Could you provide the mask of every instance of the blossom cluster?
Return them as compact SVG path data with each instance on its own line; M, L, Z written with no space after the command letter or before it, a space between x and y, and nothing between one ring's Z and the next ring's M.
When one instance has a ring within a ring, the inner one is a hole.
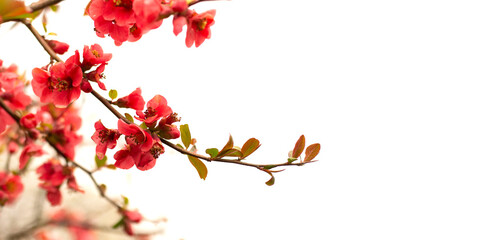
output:
M73 167L64 166L56 159L52 158L45 162L45 163L38 167L36 171L39 175L39 180L41 180L40 187L46 190L46 196L48 201L54 206L61 204L62 196L60 191L60 187L66 180L68 188L76 191L83 192L79 187L73 174Z
M151 30L159 27L164 19L174 15L173 23L175 36L181 32L184 25L187 25L186 46L191 47L194 43L197 48L207 39L211 37L210 27L214 24L215 9L200 14L188 8L190 4L198 1L176 0L91 0L87 8L86 12L93 20L96 34L100 37L110 36L118 46L127 41L133 42L139 40L143 35Z
M17 74L17 65L12 65L8 67L3 67L3 62L4 61L0 60L0 99L12 110L24 110L31 102L31 98L24 93L25 80ZM15 123L14 119L2 108L0 108L0 133L4 132L8 126Z
M89 47L85 46L83 50L83 61L80 61L80 54L77 49L74 55L70 57L64 62L60 62L40 68L35 68L31 71L33 76L32 87L34 92L40 99L44 103L52 103L58 107L65 107L80 97L81 91L88 92L93 91L90 82L96 82L101 90L106 90L105 84L100 81L104 78L103 72L108 61L112 58L112 54L104 53L102 49L97 43Z
M141 90L138 88L129 95L121 98L114 102L115 105L122 107L133 108L136 112L135 118L143 122L140 126L133 123L128 123L123 120L119 119L117 125L118 129L107 129L100 120L94 124L95 132L92 136L92 140L97 144L96 149L96 155L100 160L104 157L108 148L111 149L115 148L117 141L122 134L126 143L123 148L114 154L115 166L122 169L128 169L134 166L141 170L148 170L154 167L156 160L165 150L160 138L173 139L180 137L180 133L177 127L173 123L180 120L177 116L167 104L166 100L162 95L157 95L147 102L145 111L143 111L145 101L141 95Z

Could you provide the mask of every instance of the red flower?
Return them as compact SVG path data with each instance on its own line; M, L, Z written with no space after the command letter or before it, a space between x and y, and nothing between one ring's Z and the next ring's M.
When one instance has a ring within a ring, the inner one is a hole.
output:
M112 58L112 54L108 53L104 53L100 45L96 44L89 46L84 46L83 53L83 62L81 63L82 69L87 70L96 65L100 64L104 65Z
M127 210L123 210L123 214L124 230L128 235L132 236L133 234L132 225L130 224L135 223L139 223L142 219L143 218L141 214L136 210L131 211Z
M130 27L128 26L120 26L111 21L104 20L102 16L95 19L94 18L94 23L97 36L102 37L102 39L106 35L110 35L110 37L114 40L115 44L115 45L119 46L124 42L128 40L130 32Z
M34 93L41 98L41 102L51 102L57 106L65 107L75 100L79 98L81 92L80 85L82 81L82 75L83 75L78 58L78 51L76 54L68 59L65 63L57 63L52 66L48 72L38 68L33 69L32 74L33 76L32 85Z
M92 0L88 8L88 14L94 21L95 28L98 36L103 37L108 33L114 40L117 45L121 45L123 42L128 40L129 32L129 28L136 22L134 13L132 8L133 2L132 0L120 0L114 1L96 0Z
M47 42L51 48L52 48L54 52L61 55L68 51L69 47L69 45L63 42L61 42L54 40L47 40Z
M93 141L97 144L96 149L96 154L99 159L102 159L105 155L107 148L112 149L116 146L117 142L117 140L120 136L121 134L116 130L112 129L108 129L104 126L100 120L95 123L94 127L95 127L96 131L91 137Z
M136 24L138 28L141 32L143 34L151 30L159 27L162 23L163 19L160 18L160 13L162 12L163 8L160 0L134 0L133 5L133 9L135 14Z
M20 119L20 125L25 128L30 129L34 128L37 126L38 122L38 120L35 114L31 113L29 113L25 115Z
M153 124L158 120L163 117L166 117L172 114L172 109L167 105L167 101L164 97L160 95L155 95L147 104L147 108L145 112L144 113L141 111L137 111L137 115L136 118L140 120L145 122L148 126Z
M138 126L134 124L128 124L123 121L120 118L118 121L118 129L120 133L125 135L126 142L130 144L138 146L143 151L147 151L152 147L153 141L151 134L145 131Z
M142 96L141 95L141 90L142 89L138 88L137 89L127 96L120 98L116 101L113 103L115 104L119 107L126 108L131 108L135 110L143 110L144 108L145 102Z
M19 158L19 169L23 169L29 160L32 156L40 156L45 153L44 152L42 149L42 147L33 143L29 143L31 144L26 145L21 153L20 157Z
M198 47L207 39L211 38L211 33L210 28L214 23L214 17L217 11L213 9L200 14L197 14L195 11L189 10L186 16L180 15L175 15L173 20L174 30L174 34L177 35L182 31L184 24L187 24L186 45L187 47L191 47L195 42L195 46Z
M60 187L65 180L68 180L67 184L69 188L73 189L77 191L83 192L78 186L75 179L73 175L73 169L69 167L65 167L60 164L60 162L55 159L51 159L46 162L37 168L36 172L40 175L38 179L42 181L39 186L47 191L46 196L51 205L54 206L61 204L62 196L60 191Z
M5 204L9 204L16 200L18 196L23 190L23 185L19 176L15 175L9 175L8 173L2 172L0 170L0 206L4 206Z

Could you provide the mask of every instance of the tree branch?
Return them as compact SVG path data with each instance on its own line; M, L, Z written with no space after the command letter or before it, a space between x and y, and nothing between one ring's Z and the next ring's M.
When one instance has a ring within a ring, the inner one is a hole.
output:
M219 162L236 164L251 167L253 167L270 174L269 170L276 167L285 166L301 166L307 163L315 162L314 161L306 162L286 162L278 164L255 164L242 161L243 159L212 158L207 156L198 154L182 148L171 142L163 138L160 138L161 142L167 146L177 151L182 154L192 156L197 158L203 160L210 162ZM46 41L37 31L31 24L24 20L21 20L28 28L50 56L53 59L59 62L63 62L58 56L52 49ZM96 98L112 113L118 118L129 124L131 122L125 118L119 111L114 108L110 102L93 89L91 94ZM193 3L199 2L207 0L199 0ZM87 173L91 173L89 170Z

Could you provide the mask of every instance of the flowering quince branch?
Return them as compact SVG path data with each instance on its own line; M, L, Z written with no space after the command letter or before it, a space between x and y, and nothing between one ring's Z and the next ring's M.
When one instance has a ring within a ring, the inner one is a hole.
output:
M144 171L153 168L158 157L165 152L165 145L186 156L202 179L206 179L208 171L203 161L229 163L256 168L270 175L267 185L274 185L274 173L281 172L277 167L298 166L313 162L320 150L320 144L316 143L306 147L304 135L298 139L286 162L275 164L257 164L244 161L261 146L259 140L250 137L241 147L235 145L231 135L223 148L206 148L206 155L199 154L196 145L196 139L191 137L188 124L174 125L181 120L167 104L167 100L158 94L146 103L141 94L141 89L137 89L127 96L117 98L117 90L109 91L110 101L96 91L92 85L94 82L101 90L106 91L104 70L113 55L105 52L98 44L84 47L82 51L76 50L74 54L64 61L58 56L68 51L68 44L47 39L32 26L31 21L37 16L35 12L54 5L63 0L42 0L27 7L15 0L0 0L0 6L9 6L0 10L0 23L8 21L16 21L25 25L51 58L49 64L32 70L33 79L31 83L34 94L38 96L43 104L35 113L27 111L32 99L23 92L23 88L28 85L15 74L16 69L4 68L0 59L0 133L18 131L17 135L5 137L11 153L15 152L17 144L23 146L19 159L19 171L14 174L0 172L0 205L10 204L22 192L23 186L20 180L20 176L30 163L32 158L46 154L36 142L40 139L45 141L65 160L63 165L56 158L51 158L35 169L48 200L53 205L59 205L61 201L60 187L64 182L72 190L83 192L77 185L73 172L76 167L87 174L101 195L105 199L119 211L121 218L113 227L122 227L128 235L133 235L131 224L142 221L142 216L137 210L127 210L127 199L123 198L125 204L119 204L105 194L105 185L98 183L93 174L103 167L111 168L128 169L134 167ZM200 13L188 8L198 3L212 0L90 0L84 12L93 20L96 33L99 37L110 36L118 46L127 41L132 42L139 40L143 34L160 26L163 20L173 16L173 31L176 36L187 26L185 42L187 47L199 46L211 36L210 28L214 23L215 9ZM81 92L90 93L117 117L117 129L107 129L100 119L94 125L95 131L91 138L96 143L95 154L96 170L90 171L75 161L75 148L83 138L75 132L81 127L81 119L76 110L72 105L80 97ZM106 150L115 148L120 137L124 137L125 145L114 154L115 164L107 164ZM114 107L135 109L135 115L123 114ZM175 144L170 140L179 138L183 144ZM5 136L0 135L0 141Z

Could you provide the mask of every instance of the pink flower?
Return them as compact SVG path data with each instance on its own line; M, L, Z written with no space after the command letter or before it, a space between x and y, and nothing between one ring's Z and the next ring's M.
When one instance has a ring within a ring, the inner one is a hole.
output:
M44 154L44 152L42 149L42 147L33 143L29 143L31 144L26 145L21 153L20 157L19 158L19 169L23 169L29 160L32 156L40 156Z
M48 72L38 68L33 69L32 74L33 76L32 85L34 93L41 99L41 102L51 102L57 106L65 107L75 100L79 98L81 92L80 85L82 81L82 71L79 65L80 65L77 52L76 55L72 56L64 63L57 63L52 66Z
M144 113L141 111L137 111L137 115L136 118L140 120L145 122L148 126L153 124L158 120L163 117L166 117L172 114L172 109L167 105L167 101L164 97L160 95L155 95L147 104L147 108L145 112Z
M144 108L145 102L142 96L141 95L141 90L142 89L138 88L137 89L127 96L118 99L114 104L115 104L119 107L126 108L131 108L135 110L143 110Z
M112 129L108 129L104 126L100 120L95 123L94 127L95 127L96 131L91 137L93 141L97 144L96 149L96 154L99 159L102 159L105 155L107 148L112 149L116 146L117 142L117 140L120 136L121 134L116 130Z

